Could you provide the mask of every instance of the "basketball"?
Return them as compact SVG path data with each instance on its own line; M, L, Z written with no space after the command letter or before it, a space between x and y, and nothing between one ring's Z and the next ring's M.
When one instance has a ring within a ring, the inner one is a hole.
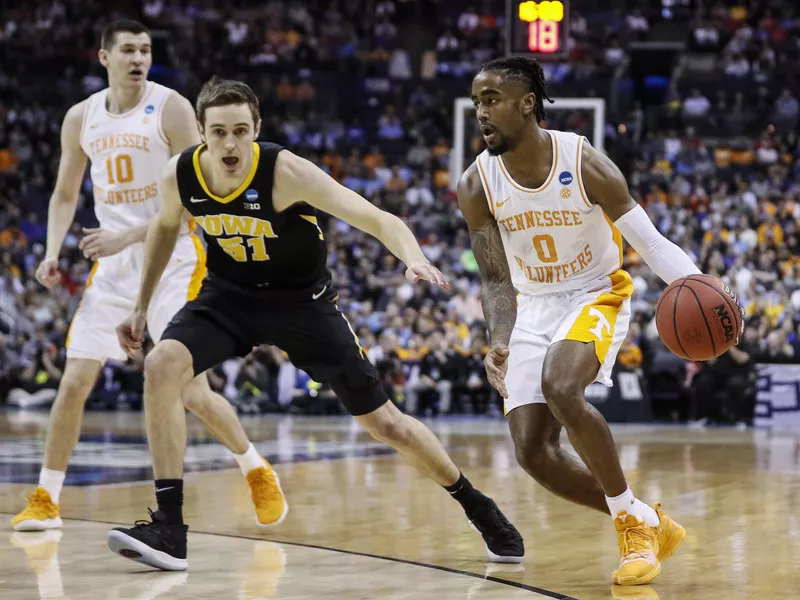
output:
M732 292L721 280L710 275L700 274L678 279L668 286L659 299L655 308L657 330L666 347L675 354L687 360L704 361L718 357L729 349L735 342L741 326L741 316Z

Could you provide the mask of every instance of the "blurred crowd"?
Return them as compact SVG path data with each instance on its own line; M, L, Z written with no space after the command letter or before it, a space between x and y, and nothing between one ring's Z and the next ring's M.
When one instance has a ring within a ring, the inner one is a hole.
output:
M90 181L83 182L76 218L62 251L63 284L48 293L32 278L46 239L46 212L58 165L58 131L67 107L106 85L95 55L100 32L107 21L122 15L138 17L155 30L153 78L193 99L202 82L213 73L250 82L262 101L263 138L283 143L319 164L336 179L409 222L428 256L454 284L449 292L406 282L402 265L373 239L337 220L322 220L341 306L379 370L389 396L411 413L501 413L502 404L486 383L481 362L486 346L476 265L449 181L454 97L467 95L469 80L479 64L503 52L505 2L489 0L473 4L427 0L262 1L117 3L118 15L98 0L46 1L0 9L0 44L7 59L0 64L0 400L23 406L51 402L65 362L64 339L91 266L78 249L83 227L95 226ZM656 333L652 309L663 286L630 248L624 260L635 280L634 323L618 359L618 369L641 373L651 384L654 402L663 402L665 418L748 422L752 415L753 365L759 361L800 362L800 148L798 144L800 11L789 2L717 2L692 10L689 3L665 1L663 7L629 9L619 0L606 6L591 2L572 12L568 57L545 65L550 96L607 96L624 72L630 47L675 11L685 18L687 54L655 114L644 126L624 128L629 113L619 108L608 116L606 146L628 176L630 188L661 231L688 251L703 271L724 278L738 294L747 311L747 337L739 352L702 365L688 365L665 350ZM330 392L295 369L278 349L263 346L246 358L221 365L211 374L212 384L245 411L339 412ZM140 405L141 364L108 364L91 400L101 406ZM556 110L547 126L591 133L591 114ZM718 404L707 399L720 382L737 388ZM467 155L481 150L481 139L467 138Z

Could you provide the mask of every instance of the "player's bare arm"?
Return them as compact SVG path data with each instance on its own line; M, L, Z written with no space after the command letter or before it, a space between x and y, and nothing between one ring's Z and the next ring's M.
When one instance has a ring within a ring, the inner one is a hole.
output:
M391 252L407 266L406 277L412 281L423 279L445 288L449 287L442 274L427 259L412 232L402 220L387 212L378 209L363 197L337 182L314 164L284 149L276 160L273 194L274 208L280 212L295 204L305 203L330 214L373 236L383 243Z
M504 381L507 369L508 345L516 321L517 311L516 296L498 224L490 210L486 196L481 184L477 167L474 162L462 175L457 188L458 203L469 229L472 248L478 265L481 278L482 304L489 335L491 348L485 360L488 379L504 398L508 397Z
M170 148L171 155L179 154L190 147L201 143L194 109L191 103L183 96L173 91L168 97L165 103L161 118L161 126Z
M88 159L80 145L80 137L82 126L83 114L86 107L86 100L71 107L63 119L61 131L61 155L55 187L51 196L48 212L48 226L45 258L36 270L36 279L48 288L52 288L60 282L60 274L58 270L58 257L65 237L74 219L79 191Z
M168 162L161 180L162 194L162 206L150 225L145 239L143 268L139 292L133 313L117 328L118 338L123 349L131 356L141 349L142 337L149 305L157 286L175 248L184 218L184 209L179 196L176 173L178 158L176 155Z

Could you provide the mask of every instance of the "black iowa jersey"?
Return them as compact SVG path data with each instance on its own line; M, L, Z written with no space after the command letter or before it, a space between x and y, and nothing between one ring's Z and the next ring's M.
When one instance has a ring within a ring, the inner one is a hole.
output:
M254 156L252 166L244 182L228 196L220 197L211 193L201 172L199 158L206 145L191 147L181 154L177 167L177 179L181 201L203 231L207 246L207 268L212 275L242 286L292 290L306 288L327 277L327 251L322 232L318 225L315 208L305 204L296 205L280 213L274 210L272 198L275 165L278 154L283 148L273 143L254 143Z

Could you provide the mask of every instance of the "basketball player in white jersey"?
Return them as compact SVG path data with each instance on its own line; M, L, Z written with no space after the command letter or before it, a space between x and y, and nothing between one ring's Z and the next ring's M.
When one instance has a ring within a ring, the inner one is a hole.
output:
M489 382L502 394L519 465L544 487L565 499L612 515L618 533L621 557L620 567L611 577L620 585L646 584L659 574L662 561L672 554L685 536L684 529L665 515L658 504L653 508L636 499L627 484L607 422L584 397L584 389L596 380L610 387L612 366L629 327L632 280L622 268L623 236L666 283L700 271L680 248L660 235L642 208L631 198L623 175L613 162L576 134L541 129L537 124L545 118L543 100L547 97L542 69L533 58L519 57L491 61L473 78L472 98L487 148L462 176L457 189L459 205L470 230L471 241L482 279L482 301L491 344L485 363ZM585 465L560 448L559 438L563 426Z
M90 161L96 213L100 228L88 230L79 245L88 259L95 261L67 337L67 362L47 430L44 461L37 489L29 497L27 507L11 520L17 531L36 531L61 527L59 500L69 458L79 438L84 406L106 359L126 360L126 356L117 341L116 327L133 309L143 265L143 244L149 224L161 208L160 176L170 157L201 141L192 105L176 92L146 79L152 62L150 32L136 21L122 21L110 24L103 32L99 60L108 71L109 87L72 107L66 114L61 131L62 154L55 189L50 201L46 257L37 269L36 278L50 289L60 282L58 259L63 240L73 221L86 162ZM184 406L198 416L221 442L233 452L250 487L259 525L273 525L282 521L288 510L275 472L250 443L230 404L210 389L204 375L183 392ZM185 222L177 245L148 312L149 333L156 343L174 314L198 293L206 272L204 248Z

